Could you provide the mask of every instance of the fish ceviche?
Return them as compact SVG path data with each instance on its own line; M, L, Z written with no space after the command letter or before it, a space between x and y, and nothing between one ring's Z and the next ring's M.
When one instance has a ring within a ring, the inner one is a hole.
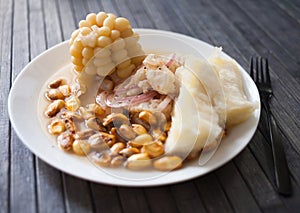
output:
M79 21L79 28L73 32L70 41L70 55L74 78L57 78L48 83L48 87L45 93L48 103L45 114L48 119L48 130L50 134L55 136L58 145L62 150L79 155L87 156L97 165L104 167L118 167L123 166L134 171L153 167L158 170L167 171L181 168L185 161L199 157L201 153L215 148L230 129L248 119L258 105L248 100L243 88L243 81L239 68L234 60L220 57L221 49L216 48L216 52L206 60L190 56L179 55L179 53L172 53L165 55L145 53L139 42L139 35L134 32L128 20L110 13L100 12L88 14L85 20Z

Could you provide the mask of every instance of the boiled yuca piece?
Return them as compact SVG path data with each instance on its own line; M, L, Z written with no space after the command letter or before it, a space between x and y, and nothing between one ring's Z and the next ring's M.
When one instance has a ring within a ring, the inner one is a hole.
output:
M185 158L190 152L195 153L199 152L203 148L205 144L211 145L215 144L216 139L222 134L222 128L218 125L219 118L203 86L196 76L188 69L184 67L181 67L176 70L176 75L179 79L180 83L180 88L179 95L175 101L175 105L172 118L172 125L165 144L165 149L167 153L177 154Z
M219 78L218 74L215 70L205 58L201 58L192 56L190 56L185 59L185 63L184 64L196 77L201 83L205 90L215 109L218 114L219 118L219 125L223 128L225 127L226 117L226 104L225 97L222 85L222 83Z
M237 64L234 60L226 59L217 55L210 58L209 61L216 71L219 77L225 95L226 107L226 127L229 128L242 122L248 119L257 106L257 103L252 102L248 100L246 95L244 91L243 82L242 76Z

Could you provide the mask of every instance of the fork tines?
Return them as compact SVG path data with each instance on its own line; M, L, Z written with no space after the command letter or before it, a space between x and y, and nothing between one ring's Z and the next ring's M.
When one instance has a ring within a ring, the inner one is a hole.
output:
M251 57L250 71L250 75L254 80L256 82L263 82L268 84L271 85L270 74L269 70L268 59L263 57L259 57ZM265 70L265 74L264 72Z

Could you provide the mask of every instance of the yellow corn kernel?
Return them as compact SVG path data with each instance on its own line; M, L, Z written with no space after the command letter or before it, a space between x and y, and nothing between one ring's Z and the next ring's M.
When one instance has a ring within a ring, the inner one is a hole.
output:
M72 111L77 111L80 106L80 100L77 98L79 97L73 96L71 97L66 101L65 106L67 110Z
M80 155L85 155L89 153L90 151L90 146L88 142L84 140L75 140L72 145L72 148L75 154Z

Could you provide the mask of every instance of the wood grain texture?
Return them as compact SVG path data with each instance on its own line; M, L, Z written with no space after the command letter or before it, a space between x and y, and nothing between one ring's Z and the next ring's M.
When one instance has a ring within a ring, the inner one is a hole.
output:
M300 130L300 94L300 61L298 56L300 52L299 42L300 38L300 3L296 0L271 0L267 1L251 0L221 0L217 1L201 0L164 0L141 0L90 0L86 1L78 0L0 0L0 148L0 212L135 212L297 212L300 206ZM234 58L247 70L249 69L249 58L253 55L263 55L269 58L274 94L271 104L280 128L292 180L293 194L289 197L280 196L274 189L274 174L272 165L270 144L266 140L266 132L264 124L260 122L259 128L248 146L235 158L224 166L209 174L181 183L164 186L147 188L119 187L93 183L65 174L46 164L33 155L22 143L10 126L7 108L7 97L12 82L28 62L47 49L68 39L80 20L84 19L88 13L101 11L111 12L129 19L133 28L150 28L166 30L185 34L224 48L224 51Z
M120 201L117 187L114 187L101 184L91 183L90 186L92 193L92 197L95 211L98 212L115 212L117 213L122 212L122 207Z
M0 49L1 53L0 62L0 137L1 135L0 144L0 187L0 204L1 208L5 209L9 209L10 185L10 134L11 128L9 122L7 104L7 97L9 92L11 81L11 60L12 48L11 50L12 40L11 40L13 29L11 28L13 21L13 5L11 1L6 4L0 3L0 16L1 20L0 25L0 32L2 32L0 42Z
M257 212L261 209L260 208L254 197L252 196L251 192L241 176L241 175L235 166L231 161L224 166L220 169L216 171L217 176L219 181L220 181L225 192L233 208L236 212ZM238 196L242 194L244 196Z
M36 196L35 160L33 154L24 146L13 130L10 136L10 168L11 166L10 175L10 210L13 212L19 212L23 211L30 212L35 212L37 209L36 200L37 194ZM26 1L21 2L13 5L14 14L13 21L13 35L12 42L13 40L12 51L12 79L13 81L23 68L29 61L30 57L28 19L28 5Z
M147 188L144 190L151 212L176 212L178 211L177 207L176 202L173 197L170 190L170 187L166 187L162 186L164 187L157 187Z
M118 188L119 198L121 203L122 209L123 212L134 213L142 212L149 213L150 211L150 207L145 196L143 188L132 188L124 187L120 187Z
M206 210L203 204L200 196L193 182L183 182L185 183L180 183L170 186L170 189L173 197L176 202L177 209L181 212L192 212L196 210L198 211L196 212L206 212Z
M38 212L64 212L64 203L63 194L61 193L62 189L61 173L37 158L36 159L36 182L37 198ZM43 21L43 2L40 0L30 0L28 9L29 9L29 26L30 32L29 31L30 39L30 58L33 59L41 53L46 50L46 46L51 44L47 44L45 32L45 28L49 27L49 25L45 25Z
M208 174L203 177L195 179L195 181L194 182L197 188L204 206L208 213L209 212L217 212L221 209L225 212L232 212L233 210L230 202L226 196L226 195L222 187L215 174Z

